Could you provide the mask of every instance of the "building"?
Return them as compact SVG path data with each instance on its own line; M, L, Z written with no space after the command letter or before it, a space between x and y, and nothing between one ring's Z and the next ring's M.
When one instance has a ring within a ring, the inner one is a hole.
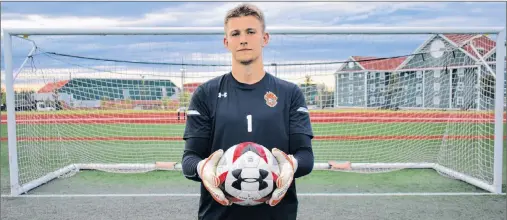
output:
M489 61L488 64L494 73L495 41L483 35L461 34L439 34L434 35L421 45L413 54L421 54L408 57L397 69L399 73L399 91L393 96L401 98L397 101L400 107L409 107L431 109L486 109L491 107L494 99L493 84L493 74L488 71L481 61L480 56ZM482 103L477 103L480 99ZM475 45L473 49L471 45Z
M70 80L64 80L46 84L45 86L38 90L35 100L45 100L49 99L53 101L57 99L64 102L64 104L73 107L101 107L101 101L157 101L174 98L171 96L176 95L177 87L171 80L155 80L151 79L147 80L125 79L110 79L88 78L74 78Z
M348 59L346 64L336 71L335 76L336 87L335 96L335 106L340 107L377 107L385 105L389 100L386 98L391 74L406 58L400 58L382 59L375 57L352 56Z
M183 88L184 92L189 92L187 93L193 94L193 93L196 89L196 88L202 84L203 83L198 82L196 83L187 83L183 84Z
M352 56L347 61L335 74L336 85L335 98L335 107L397 108L451 109L486 109L491 107L494 100L494 83L493 75L490 70L495 71L495 42L486 36L466 34L434 34L422 44L409 56L393 58L385 58ZM487 62L490 69L486 68L480 57ZM477 89L480 84L482 89ZM481 99L480 105L476 104Z

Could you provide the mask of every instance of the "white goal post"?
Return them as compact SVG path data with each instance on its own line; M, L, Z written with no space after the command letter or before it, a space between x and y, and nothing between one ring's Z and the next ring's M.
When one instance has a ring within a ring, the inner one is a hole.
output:
M387 154L386 160L368 161L368 152L362 152L364 156L349 160L346 155L335 160L346 162L331 162L335 159L316 155L315 169L330 170L338 169L348 172L380 172L408 168L431 168L444 175L464 181L495 194L502 193L502 174L504 142L503 134L504 116L504 92L506 49L505 45L506 31L503 27L474 27L460 28L438 27L273 27L267 30L272 35L294 36L301 35L341 35L345 36L364 35L371 36L469 34L497 35L493 41L495 45L490 53L496 53L496 60L492 62L484 59L479 48L469 41L463 45L448 43L468 54L479 55L475 64L464 63L476 73L473 77L476 83L469 88L478 87L485 81L485 75L489 75L494 85L494 100L489 100L481 95L481 88L471 94L475 106L467 111L480 112L470 120L481 121L469 128L452 119L443 119L445 133L434 134L424 137L413 142L408 141L399 145L413 145L414 149L425 146L425 138L440 142L437 148L413 161L405 158L397 160L397 156ZM20 158L30 157L28 148L33 147L49 138L60 138L64 136L52 137L37 136L34 140L16 133L21 131L25 134L40 132L26 124L20 128L21 121L28 120L25 116L17 115L16 108L17 99L15 89L17 77L23 77L14 70L12 37L37 36L107 36L196 35L223 35L223 27L186 27L134 28L124 27L120 28L3 28L3 47L4 51L8 142L11 195L15 196L23 194L51 180L76 171L89 169L116 172L144 172L152 170L181 170L181 164L170 161L136 162L135 160L123 162L111 162L93 158L88 161L84 159L75 159L70 154L64 159L67 163L55 158L54 164L48 163L46 168L53 170L43 174L31 175L23 172L32 172L21 163ZM421 79L422 96L414 99L414 103L421 103L421 107L403 107L403 102L399 101L402 111L412 112L412 120L419 119L414 115L421 114L420 118L431 117L419 111L426 109L437 110L444 106L449 112L456 109L454 102L462 102L453 97L452 90L453 73L449 74L449 83L431 87L443 92L435 92L441 97L452 97L440 106L441 98L430 99L427 83L437 72L446 71L441 69L427 74L423 67L412 67L402 71L422 72L421 77L395 74L402 83L397 87L401 88L405 85L416 85L415 80ZM362 81L350 86L351 91L357 87L364 88L357 97L343 97L344 92L333 92L334 108L345 108L359 111L366 109L374 111L380 106L345 106L347 102L351 103L361 99L367 104L371 98L368 81L371 72L352 71L346 72L335 72L336 85L340 85L340 80L349 77L356 77L355 73L359 73ZM391 138L393 142L397 141L396 130L391 133L382 133L383 128L378 126L378 134L373 141ZM340 139L327 142L325 149L318 155L325 155L335 145L339 145ZM460 74L458 64L453 64L449 61L441 66L456 68L456 77ZM353 148L356 142L355 137L343 136ZM363 60L353 60L342 63L366 64ZM426 103L440 103L435 109L423 105ZM370 118L385 117L375 113L366 113ZM64 146L53 152L68 154ZM491 136L491 141L475 141L487 136ZM371 100L384 104L384 97L380 102L379 95ZM418 55L406 55L406 62L412 58L416 59ZM462 118L467 113L464 109L456 118ZM491 121L487 122L481 120L491 114ZM20 146L21 141L31 141L29 145ZM65 133L65 128L50 128ZM462 140L452 139L460 136L468 136ZM322 112L322 120L330 116ZM334 133L322 137L323 142ZM282 65L273 65L275 71ZM327 122L339 124L340 120ZM34 120L51 119L41 117ZM392 72L401 73L399 68ZM319 75L317 70L311 74ZM439 90L447 85L448 89ZM101 114L98 110L92 114ZM25 151L21 156L18 151ZM468 138L474 140L467 143ZM144 161L152 161L150 157ZM41 166L47 165L42 161ZM362 129L376 129L366 127Z

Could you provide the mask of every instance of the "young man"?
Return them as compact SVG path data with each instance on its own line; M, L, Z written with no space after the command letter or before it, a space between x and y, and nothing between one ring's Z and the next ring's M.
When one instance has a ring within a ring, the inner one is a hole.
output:
M264 71L262 50L269 40L269 34L265 32L264 14L253 5L243 4L228 12L224 22L225 28L224 45L232 54L232 72L213 79L203 84L196 89L189 105L186 127L184 132L185 148L182 160L183 173L189 179L201 182L201 194L197 219L208 220L249 219L284 220L296 220L298 204L294 179L308 174L313 170L314 159L311 143L313 133L308 112L303 94L297 85L280 79ZM218 181L215 171L219 159L228 148L239 143L248 141L258 143L270 149L282 167L275 189L270 199L264 204L256 206L241 206L233 204L224 196L224 192L217 187Z

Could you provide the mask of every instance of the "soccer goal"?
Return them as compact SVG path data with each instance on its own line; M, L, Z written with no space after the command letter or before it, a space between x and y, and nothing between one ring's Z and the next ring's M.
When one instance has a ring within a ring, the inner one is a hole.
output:
M505 28L370 27L292 27L288 28L268 28L271 38L263 53L266 72L298 85L305 95L315 135L313 142L316 170L368 173L388 172L403 169L432 169L445 176L463 181L493 193L502 193L503 134L505 91ZM196 87L210 79L229 72L232 57L222 44L223 28L179 28L135 28L71 29L67 28L3 29L3 42L7 113L2 115L2 128L7 128L8 138L2 137L8 144L11 195L21 195L56 178L67 177L85 170L124 173L179 170L184 144L182 137L185 125L187 106Z

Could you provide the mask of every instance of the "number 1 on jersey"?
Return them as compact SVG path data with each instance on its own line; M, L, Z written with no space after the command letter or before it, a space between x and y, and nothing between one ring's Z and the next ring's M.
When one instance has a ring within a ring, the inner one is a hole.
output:
M248 115L246 116L247 120L247 128L248 132L252 132L252 115Z

